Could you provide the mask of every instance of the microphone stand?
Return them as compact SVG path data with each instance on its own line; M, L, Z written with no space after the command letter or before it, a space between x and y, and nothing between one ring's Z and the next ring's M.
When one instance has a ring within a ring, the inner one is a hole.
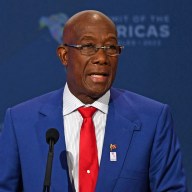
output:
M54 144L55 144L53 139L50 139L49 144L49 150L47 158L46 171L45 175L44 182L43 192L50 192L51 178L52 169L52 165L54 153Z

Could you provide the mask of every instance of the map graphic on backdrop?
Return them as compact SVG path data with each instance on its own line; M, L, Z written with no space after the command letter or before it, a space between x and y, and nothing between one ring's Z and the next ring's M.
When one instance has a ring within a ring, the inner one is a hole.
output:
M68 19L69 18L66 14L62 13L57 13L59 14L54 14L47 17L46 16L42 16L39 21L39 24L41 29L45 27L47 27L48 28L51 35L60 45L62 42L62 37L63 27L64 25Z

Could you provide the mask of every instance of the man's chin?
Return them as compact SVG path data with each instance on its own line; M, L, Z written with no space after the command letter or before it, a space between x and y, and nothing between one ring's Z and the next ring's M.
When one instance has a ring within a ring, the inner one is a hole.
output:
M108 89L105 87L106 88L102 87L96 87L98 88L91 89L90 92L90 96L94 99L96 100L103 96L109 89L108 87Z

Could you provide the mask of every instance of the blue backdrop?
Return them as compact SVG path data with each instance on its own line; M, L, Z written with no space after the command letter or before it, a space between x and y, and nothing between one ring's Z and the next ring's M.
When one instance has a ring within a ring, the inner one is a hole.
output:
M116 23L119 35L119 42L126 46L120 58L119 66L116 80L114 86L127 89L168 104L171 106L175 123L175 128L179 137L184 157L184 164L188 179L189 188L192 192L192 152L191 148L192 144L192 112L192 37L191 33L192 29L191 19L192 19L192 0L167 0L136 0L132 1L122 0L99 0L95 1L85 0L78 1L72 0L32 0L16 0L1 0L0 5L0 124L2 124L6 108L33 97L64 86L65 78L65 72L56 55L56 49L61 40L62 27L68 18L75 13L81 10L88 9L96 9L105 13Z

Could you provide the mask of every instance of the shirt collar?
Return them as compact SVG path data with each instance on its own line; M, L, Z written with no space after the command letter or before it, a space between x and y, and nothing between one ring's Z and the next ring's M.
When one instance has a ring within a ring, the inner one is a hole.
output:
M107 114L108 112L108 107L110 96L110 92L109 90L101 97L93 103L88 105L86 105L83 103L71 93L68 87L67 82L65 85L63 96L63 115L66 115L71 113L76 110L77 110L77 108L84 106L92 106L98 109L104 113Z

